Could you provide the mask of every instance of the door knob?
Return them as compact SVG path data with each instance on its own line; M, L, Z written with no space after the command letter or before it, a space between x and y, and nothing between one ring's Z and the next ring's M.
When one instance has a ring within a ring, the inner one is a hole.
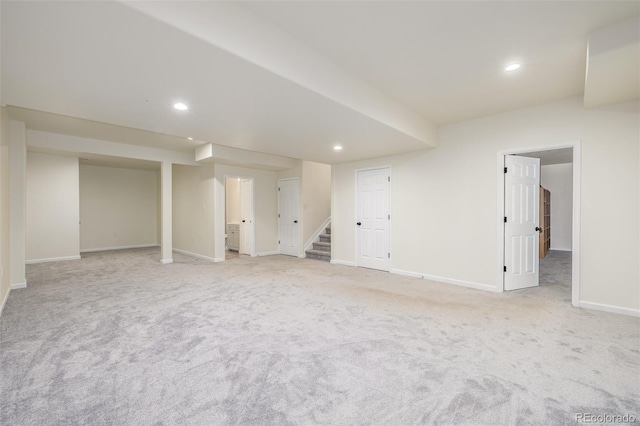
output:
M245 223L245 220L242 220L242 223Z
M296 220L294 220L294 223L298 223L298 221Z
M361 222L357 222L356 224L357 226L361 226Z
M539 232L542 232L542 229L540 227L536 227L535 230Z

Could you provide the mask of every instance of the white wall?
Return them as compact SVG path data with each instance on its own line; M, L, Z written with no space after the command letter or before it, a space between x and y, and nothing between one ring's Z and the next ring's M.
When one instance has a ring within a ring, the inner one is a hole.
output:
M303 217L303 241L306 242L314 235L317 230L331 215L331 165L307 161L302 161L302 188L301 193Z
M34 261L67 258L79 258L79 167L77 158L69 156L55 155L33 152L27 152L26 190L26 261Z
M636 102L595 109L584 109L581 97L444 126L440 130L439 147L435 150L334 166L332 245L334 260L352 264L355 260L355 200L354 173L357 168L391 165L392 183L391 264L393 269L444 278L451 281L496 290L502 289L497 266L498 226L498 178L497 153L501 150L521 148L539 148L580 140L582 148L581 239L581 284L579 298L581 302L625 308L637 312L640 308L640 276L638 266L640 254L639 188L640 184L639 139L640 131L639 106ZM611 214L615 205L615 220Z
M240 194L240 178L226 178L226 197L225 201L226 215L226 223L240 223L241 219Z
M0 315L4 307L10 291L10 285L9 234L10 230L9 221L9 202L10 198L9 175L9 119L7 109L1 106L0 111Z
M542 186L550 191L551 197L551 250L566 250L570 251L572 247L572 224L573 202L573 166L570 162L569 164L561 164L541 166L541 182Z
M255 239L255 248L257 256L276 253L278 249L277 238L278 233L277 224L277 172L226 165L215 164L215 227L217 237L215 245L216 259L223 260L225 251L224 240L225 229L224 216L224 179L225 175L254 178Z
M80 251L116 248L158 245L157 210L158 206L157 193L157 171L138 170L97 166L81 165L79 170L80 180Z
M204 164L200 166L189 166L173 165L173 202L172 206L173 228L173 248L201 256L213 260L215 256L214 245L215 240L214 215L218 212L214 210L214 166L210 164ZM224 221L224 211L220 212L222 220Z

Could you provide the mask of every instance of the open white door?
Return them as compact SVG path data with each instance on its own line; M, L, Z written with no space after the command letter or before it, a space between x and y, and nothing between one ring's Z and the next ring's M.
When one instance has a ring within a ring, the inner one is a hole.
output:
M295 256L299 256L299 238L298 211L299 189L298 178L279 180L278 203L279 245L281 254Z
M387 271L390 269L390 172L389 168L361 171L357 171L357 195L356 218L356 254L357 266Z
M243 254L254 255L254 229L253 180L242 178L240 183L241 187L240 193L241 203L241 213L240 236L240 253Z
M504 286L505 290L512 290L538 286L539 282L539 197L540 175L540 159L511 155L505 155L505 231L504 252L505 269Z

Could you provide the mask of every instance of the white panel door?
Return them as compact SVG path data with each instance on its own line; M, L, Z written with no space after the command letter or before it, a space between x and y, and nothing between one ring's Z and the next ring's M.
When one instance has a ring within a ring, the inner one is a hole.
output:
M506 155L505 160L506 171L505 176L505 214L506 219L505 228L505 290L512 290L539 286L539 212L540 160L536 158L530 158L511 155Z
M254 255L254 226L253 183L253 179L241 179L240 187L241 211L240 238L240 253L245 254Z
M298 211L299 189L298 178L279 180L278 203L279 245L280 253L286 255L295 256L299 256L299 238Z
M381 270L389 271L390 259L390 172L388 168L357 172L357 195L356 218L356 256L357 266Z

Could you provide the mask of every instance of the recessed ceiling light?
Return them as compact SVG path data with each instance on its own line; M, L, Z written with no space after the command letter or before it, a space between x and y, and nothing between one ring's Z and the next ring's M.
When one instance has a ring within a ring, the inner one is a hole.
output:
M505 71L514 71L520 68L521 66L521 64L517 63L512 63L505 67Z
M343 146L337 145L332 148L336 151L340 151L344 148L342 147Z
M191 141L193 140L193 137L188 137L187 139Z
M173 104L173 108L177 109L178 110L183 111L188 110L188 106L185 104L181 102L180 102Z

